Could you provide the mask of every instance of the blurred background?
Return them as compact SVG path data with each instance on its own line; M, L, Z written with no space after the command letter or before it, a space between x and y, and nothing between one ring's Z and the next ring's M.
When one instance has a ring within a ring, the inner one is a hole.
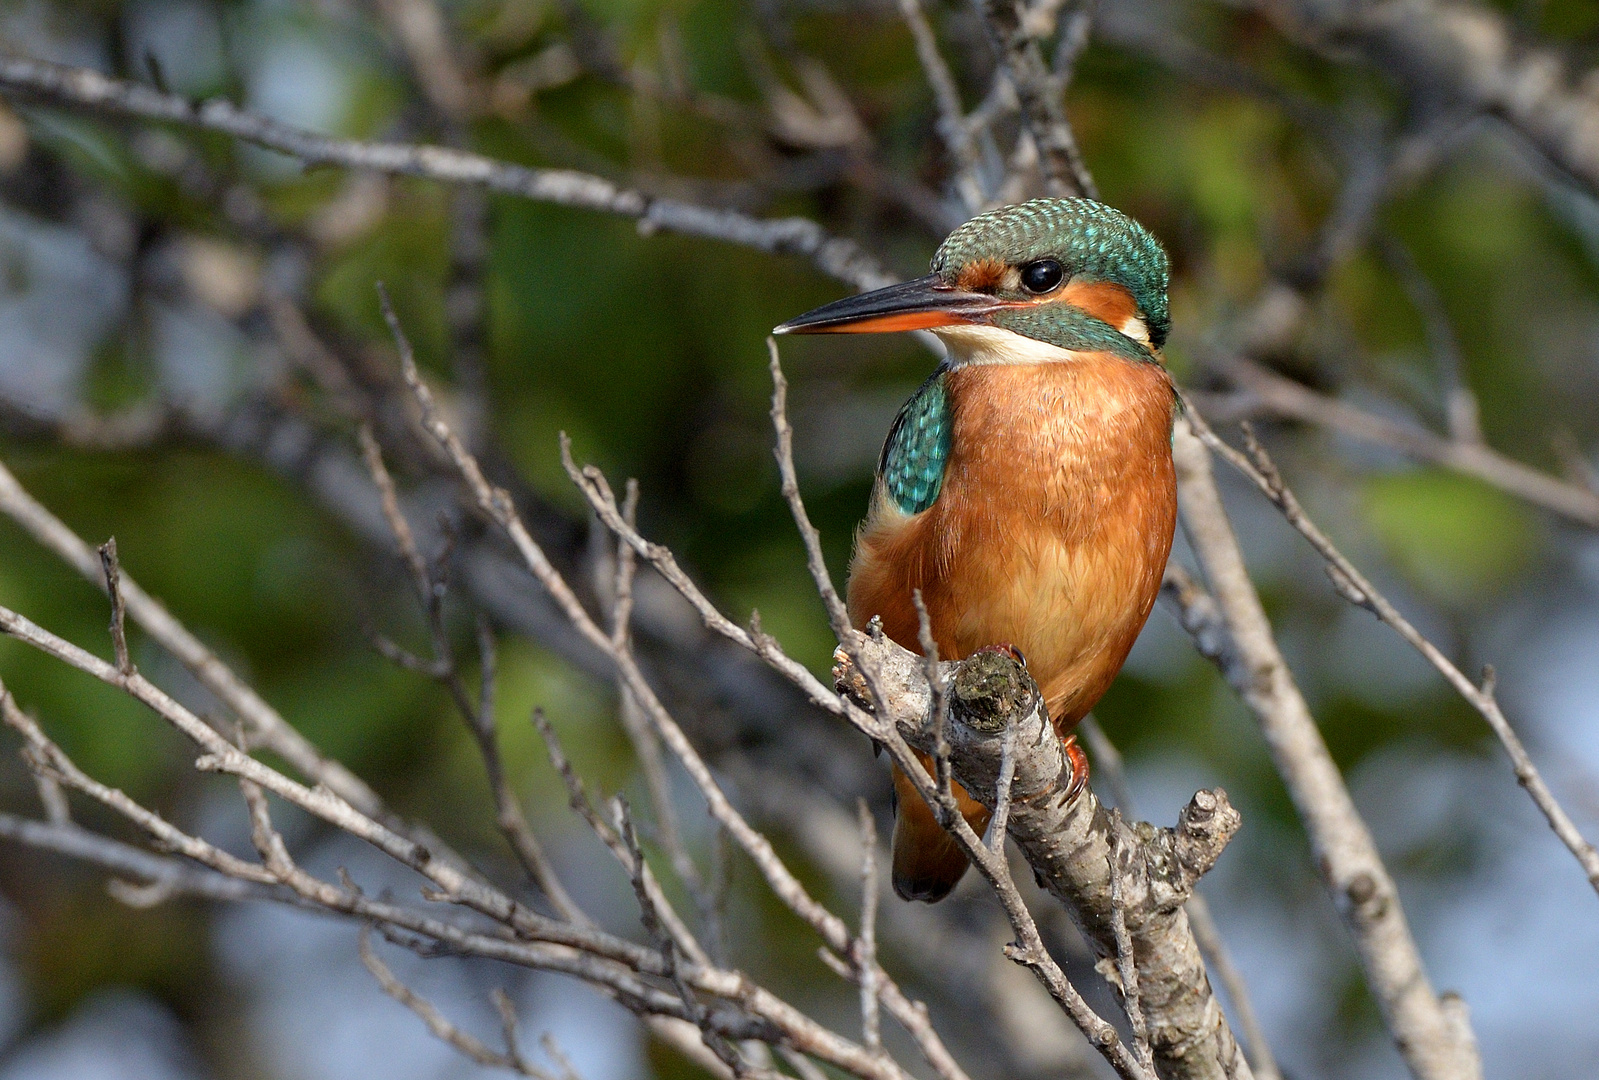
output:
M356 455L353 417L373 414L431 554L439 515L456 520L451 624L468 644L476 610L503 630L499 719L521 796L579 899L616 928L639 934L627 884L569 814L527 716L542 705L593 787L645 798L610 683L472 523L394 403L394 361L373 288L381 280L448 407L571 576L585 584L608 564L558 460L558 432L615 481L638 477L642 531L667 545L736 619L755 611L791 653L823 673L833 644L776 481L764 333L845 289L797 259L637 229L631 221L407 180L311 168L228 140L7 102L0 110L0 452L25 486L92 544L116 536L124 566L318 744L484 865L510 872L471 740L442 690L381 656L372 635L423 641L414 597ZM1304 326L1266 359L1280 374L1372 414L1453 433L1450 403L1473 402L1494 448L1580 487L1599 467L1599 201L1501 127L1290 36L1247 3L1122 0L1101 6L1066 100L1103 199L1139 217L1171 249L1175 333L1166 359L1217 423L1261 410L1211 359L1216 335L1275 281L1304 284ZM911 276L960 218L929 89L898 6L883 0L447 0L433 8L454 54L433 64L404 26L411 0L8 0L0 5L0 48L244 106L319 132L467 146L513 162L572 167L690 201L813 218ZM1398 637L1334 594L1317 558L1264 501L1223 470L1224 493L1288 659L1394 873L1434 982L1469 1002L1490 1077L1599 1076L1599 908L1581 873L1520 790L1487 727ZM361 969L351 926L273 908L118 904L100 873L9 844L0 848L0 1080L432 1078L475 1074ZM1599 532L1483 483L1332 430L1260 416L1261 432L1313 517L1466 672L1493 663L1505 710L1580 828L1599 835ZM1096 715L1125 754L1140 816L1167 824L1197 786L1225 786L1246 825L1203 888L1293 1080L1403 1076L1252 718L1161 609ZM733 793L837 911L856 910L854 798L866 794L887 827L887 776L868 748L751 666L710 645L657 578L641 579L640 633L656 679ZM1103 1068L1025 977L1000 958L995 906L973 880L938 910L885 901L885 963L921 995L975 1076L1095 1076ZM784 342L802 490L841 578L887 424L936 359L909 336ZM131 701L6 639L0 678L83 767L184 824L247 852L248 828L227 785L196 775L179 739ZM610 1002L556 978L390 951L394 969L465 1025L495 1029L488 989L508 986L529 1030L554 1033L586 1080L697 1075ZM848 1025L855 992L816 963L813 943L738 858L724 858L686 784L678 807L696 852L729 880L730 958L827 1020ZM0 602L105 656L105 600L7 521L0 523ZM1494 10L1582 71L1599 59L1599 7L1590 0L1502 0ZM927 13L972 110L992 83L990 47L968 4L940 3ZM309 867L408 888L375 855L306 821L290 836ZM1325 223L1349 208L1351 175L1420 145L1346 245L1327 255ZM187 700L207 702L180 666L136 635L140 669ZM11 752L0 756L0 805L37 817L33 783ZM1062 917L1051 939L1096 1004L1111 1002Z

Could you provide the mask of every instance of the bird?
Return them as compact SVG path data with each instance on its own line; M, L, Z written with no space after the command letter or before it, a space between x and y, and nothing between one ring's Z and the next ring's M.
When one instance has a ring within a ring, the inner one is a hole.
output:
M856 533L845 606L857 630L878 618L883 633L906 649L920 653L919 594L940 659L962 659L988 647L1014 650L1035 680L1073 766L1072 793L1088 782L1088 762L1071 733L1112 684L1154 606L1173 539L1178 508L1171 438L1180 400L1160 352L1170 330L1167 253L1151 232L1121 210L1084 198L1047 198L1008 205L977 215L955 229L936 250L929 275L829 303L774 328L778 334L930 331L942 341L947 355L893 419L880 456L866 518ZM904 774L895 768L892 886L900 898L931 903L945 898L966 871L967 859ZM957 808L980 836L988 824L990 810L956 784Z

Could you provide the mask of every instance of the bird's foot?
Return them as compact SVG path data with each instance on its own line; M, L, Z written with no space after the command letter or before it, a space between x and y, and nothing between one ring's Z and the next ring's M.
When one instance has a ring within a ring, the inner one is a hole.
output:
M1063 740L1062 747L1071 764L1072 774L1064 803L1070 804L1087 788L1089 777L1089 761L1084 751L1078 744L1074 735L1067 735Z

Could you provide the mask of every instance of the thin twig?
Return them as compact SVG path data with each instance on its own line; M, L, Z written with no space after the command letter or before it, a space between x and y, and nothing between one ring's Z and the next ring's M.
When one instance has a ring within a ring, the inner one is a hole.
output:
M1249 395L1242 415L1260 411L1316 424L1361 441L1389 447L1418 460L1432 463L1480 480L1587 527L1599 530L1599 492L1565 481L1507 457L1487 445L1443 437L1417 425L1380 416L1319 393L1239 355L1215 355L1208 360Z
M613 827L629 855L629 875L639 907L642 926L655 942L665 961L665 974L684 1003L689 1019L699 1027L706 1047L738 1077L755 1076L776 1079L776 1073L751 1067L732 1043L711 1026L709 1012L684 979L678 965L676 943L673 937L663 926L654 896L646 881L647 864L635 832L626 801L618 797L612 799Z
M1599 134L1592 97L1581 80L1567 75L1565 62L1554 45L1528 48L1511 16L1487 5L1461 6L1437 0L1415 0L1399 5L1325 4L1293 0L1282 3L1258 3L1251 6L1291 37L1346 61L1351 51L1390 71L1433 101L1447 100L1508 123L1557 169L1583 185L1590 194L1599 193Z
M831 579L821 547L819 534L810 520L801 497L793 458L792 431L786 412L787 382L782 371L775 337L768 336L769 366L773 384L773 392L770 414L776 434L775 453L779 467L783 495L788 504L805 547L808 567L814 583L823 600L835 637L841 642L848 639L852 627L847 609Z
M900 13L911 32L918 58L937 105L939 115L938 132L954 163L953 177L955 190L968 212L974 213L983 208L986 198L981 182L981 159L976 150L972 132L965 117L958 86L939 48L937 39L920 0L899 0Z
M312 163L474 185L540 202L611 213L637 219L643 231L665 231L712 238L773 253L788 253L807 258L825 273L865 290L894 281L852 241L830 236L814 222L806 218L757 219L735 211L649 196L597 176L569 170L531 168L441 146L370 142L319 135L240 108L221 97L199 103L92 71L29 59L0 57L0 89L37 100L99 114L127 116L217 132Z
M382 512L411 575L431 637L434 659L431 663L414 657L378 636L373 636L381 651L411 668L444 683L476 741L495 804L497 825L524 871L564 920L586 923L586 917L569 894L540 843L503 768L494 713L496 650L492 627L481 614L476 623L480 668L478 700L474 705L459 672L443 616L445 581L431 572L400 505L397 488L385 464L382 451L369 425L363 424L357 428L367 470L379 492Z
M511 1047L508 1052L496 1051L452 1023L431 1003L400 981L372 949L369 926L363 924L358 937L358 952L362 962L384 992L409 1009L421 1019L431 1033L469 1059L485 1067L503 1069L537 1080L560 1080L556 1076L532 1065Z
M1420 1080L1475 1080L1482 1070L1469 1038L1445 1010L1428 979L1393 882L1274 639L1270 622L1250 578L1215 482L1205 444L1192 433L1191 417L1177 419L1173 441L1183 528L1215 595L1213 599L1194 587L1165 592L1178 601L1200 598L1216 612L1179 613L1206 657L1213 659L1260 723L1269 750L1310 839L1315 862L1355 942L1372 994L1408 1066Z
M130 657L125 628L125 609L122 593L120 569L115 538L113 537L99 548L98 552L111 605L110 633L112 637L116 667L120 673L127 675L133 673L133 665Z
M1465 381L1463 357L1453 323L1436 287L1417 263L1409 248L1394 235L1384 234L1378 237L1378 249L1399 278L1413 305L1422 318L1425 334L1437 368L1448 434L1456 443L1483 444L1478 401Z
M407 831L405 824L388 812L374 791L340 763L327 758L125 572L117 574L126 611L145 632L185 666L202 686L214 694L245 722L250 743L276 752L301 774L326 787L364 813L378 818L396 831ZM0 512L4 512L81 576L102 588L108 587L104 567L94 549L72 532L63 522L27 493L7 467L0 463ZM441 856L447 852L434 844Z
M948 736L949 710L949 696L947 684L939 668L939 656L938 647L932 633L931 620L920 589L916 589L911 596L918 620L918 640L921 650L924 674L932 688L933 754L939 804L932 806L936 813L948 814L956 813L952 785Z
M621 723L631 742L649 794L659 840L674 871L695 904L712 955L719 958L725 954L724 934L717 902L684 843L669 778L660 751L660 743L624 681L617 679ZM634 549L618 539L616 543L615 570L611 583L611 639L617 652L631 652L632 646L630 619L633 606L633 587L637 563ZM639 490L636 480L629 478L621 506L622 517L630 524L635 524Z
M859 975L860 1003L864 1044L870 1052L882 1052L877 980L876 927L879 889L876 870L877 834L875 822L865 799L861 797L856 804L862 849L861 872L862 906L856 965Z
M564 1051L552 1034L545 1032L540 1037L540 1046L561 1071L560 1074L561 1080L581 1080L569 1056Z
M1283 1080L1255 1010L1248 986L1233 960L1204 896L1197 891L1185 903L1191 930L1209 968L1221 983L1233 1008L1249 1062L1257 1080ZM1077 730L1082 733L1093 758L1096 776L1107 783L1116 801L1116 809L1125 817L1135 817L1136 811L1122 754L1105 733L1095 717L1090 714L1079 723ZM1192 607L1196 603L1191 591L1197 588L1174 563L1167 573L1176 579L1172 587L1187 587L1191 592L1187 602Z
M116 898L140 907L149 907L180 896L227 902L267 900L283 903L297 903L291 893L276 886L241 879L168 856L161 855L106 837L70 822L52 823L35 821L0 812L0 837L37 849L76 859L122 876L111 881Z
M1242 973L1236 965L1204 896L1196 892L1185 904L1191 929L1211 971L1221 983L1231 1004L1256 1080L1283 1080L1283 1075L1277 1064Z
M1080 720L1076 730L1082 734L1093 761L1095 775L1104 779L1109 787L1117 809L1127 818L1133 818L1136 813L1126 773L1124 760L1119 750L1106 735L1095 717L1091 714Z
M541 709L535 708L532 715L533 725L544 741L551 763L567 789L569 806L581 816L630 879L636 878L649 897L652 914L668 931L677 950L697 964L711 967L711 960L669 901L649 866L637 864L632 850L612 822L608 822L593 805L582 781L568 759L556 734Z
M1085 165L1062 101L1066 85L1049 70L1031 27L1022 24L1021 5L1009 0L974 0L999 64L1014 86L1027 134L1035 147L1048 194L1098 198L1097 186Z
M1244 430L1249 457L1226 444L1199 419L1194 419L1196 433L1206 445L1249 479L1326 561L1336 590L1347 600L1371 612L1421 654L1488 723L1510 759L1518 782L1528 793L1556 835L1578 861L1595 892L1599 894L1599 852L1582 835L1548 787L1494 697L1492 675L1487 671L1480 686L1465 676L1441 650L1415 628L1342 553L1304 511L1273 462L1246 424Z
M1127 926L1124 887L1126 851L1120 811L1115 809L1112 813L1111 846L1109 857L1112 924L1116 943L1115 969L1118 976L1124 1007L1132 1029L1135 1052L1144 1068L1153 1074L1155 1067L1142 1005L1132 939Z

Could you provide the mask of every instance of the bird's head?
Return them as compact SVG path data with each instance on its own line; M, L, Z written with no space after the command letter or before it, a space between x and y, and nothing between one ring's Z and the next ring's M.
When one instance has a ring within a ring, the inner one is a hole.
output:
M776 327L775 333L862 333L931 329L963 355L992 358L1038 354L1031 341L1071 351L1109 350L1136 359L1147 359L1162 346L1170 326L1167 303L1168 259L1161 245L1143 226L1119 211L1093 200L1050 198L1007 206L976 216L952 232L935 254L930 275L825 305Z

